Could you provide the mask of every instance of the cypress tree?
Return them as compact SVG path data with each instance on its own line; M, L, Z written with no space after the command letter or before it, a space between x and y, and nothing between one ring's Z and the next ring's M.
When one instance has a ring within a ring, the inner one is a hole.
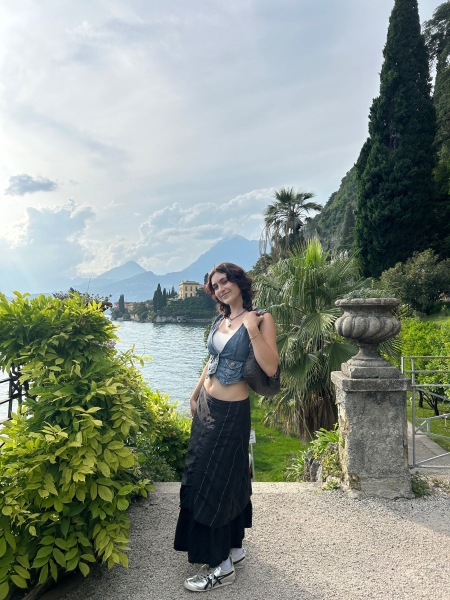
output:
M158 283L157 289L156 291L157 297L158 309L162 309L164 306L163 301L163 297L161 289L161 285Z
M436 250L441 258L450 257L450 67L449 63L450 53L450 2L445 2L434 11L432 19L424 23L424 32L426 44L428 49L431 66L435 66L436 72L433 100L436 111L437 127L435 142L437 153L438 162L434 172L437 196L436 211L438 216L437 223L437 229Z
M380 79L380 96L373 100L369 120L369 136L361 151L357 164L358 192L358 203L355 228L355 246L359 249L363 271L366 276L378 277L382 272L399 262L403 262L414 252L429 247L433 232L433 217L434 203L432 173L435 165L435 154L433 144L436 128L435 110L430 97L431 88L427 52L420 28L417 0L396 0L390 19L386 45L383 51L384 59Z
M167 293L165 288L164 287L162 294L162 299L163 307L167 306Z
M118 307L120 312L123 313L125 312L124 296L123 294L119 296Z
M436 137L436 143L439 152L443 146L450 145L450 67L448 63L450 55L450 2L445 2L434 11L432 19L424 23L424 32L426 44L429 52L430 64L436 66L436 75L433 99L436 111L437 126Z
M154 293L153 300L153 311L156 312L164 307L163 299L163 295L162 293L160 284L158 282L157 288Z

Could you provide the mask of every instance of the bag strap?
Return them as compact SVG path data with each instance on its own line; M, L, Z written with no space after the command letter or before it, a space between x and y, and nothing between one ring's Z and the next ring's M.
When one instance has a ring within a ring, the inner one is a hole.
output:
M265 314L269 311L263 309L259 309L255 307L256 308L253 308L251 312L258 312L260 316L261 315ZM258 325L258 329L260 329L261 323L262 323L261 321ZM249 344L252 345L252 343L249 336Z
M259 316L261 316L267 313L268 312L267 310L255 308L254 311L259 313ZM262 321L258 324L258 328L259 330L262 322Z

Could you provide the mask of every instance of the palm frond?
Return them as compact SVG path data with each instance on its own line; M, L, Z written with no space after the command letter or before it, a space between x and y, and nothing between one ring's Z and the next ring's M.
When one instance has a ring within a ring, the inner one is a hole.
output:
M324 350L324 354L327 358L327 369L328 375L333 371L337 371L341 370L341 365L355 355L358 351L357 345L351 343L351 342L334 339L327 346Z
M270 311L276 323L278 334L277 342L282 368L281 383L283 392L270 404L271 418L297 426L299 434L304 435L308 428L317 425L327 427L333 417L333 403L334 393L330 378L330 372L341 369L341 364L355 354L357 347L336 335L334 324L343 311L334 302L350 291L363 285L354 256L331 256L325 252L317 238L312 238L305 244L298 244L290 249L286 257L271 265L263 276L257 278L256 283L258 292L256 302Z

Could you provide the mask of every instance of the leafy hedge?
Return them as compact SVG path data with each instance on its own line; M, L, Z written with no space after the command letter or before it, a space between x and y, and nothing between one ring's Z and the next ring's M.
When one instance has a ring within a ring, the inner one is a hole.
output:
M139 438L159 443L164 454L164 437L172 427L178 447L174 469L179 469L186 432L168 416L164 419L134 363L132 352L119 355L114 348L114 327L99 310L100 304L87 304L79 295L63 300L41 296L32 300L17 293L11 303L0 294L0 367L8 371L13 363L21 366L22 381L30 383L29 397L22 410L0 428L0 527L0 600L7 596L12 584L24 589L37 582L42 583L50 576L56 580L59 572L77 569L87 576L90 564L98 560L111 566L117 563L127 566L129 519L125 512L133 495L146 495L151 481L142 478L138 452L135 447Z
M144 393L145 419L149 425L146 430L137 434L133 440L138 452L141 474L153 481L180 481L183 472L191 425L191 419L179 413L175 404L170 403L168 396L157 391L154 392L147 388Z
M407 318L402 320L402 329L400 334L402 353L403 356L450 356L450 325L442 323L422 321L417 318ZM436 359L418 359L416 362L416 369L445 370L450 370L450 360ZM422 383L436 383L437 387L441 383L450 384L450 373L431 373L427 374L419 373L416 377L416 381ZM450 396L450 388L442 388L440 394ZM410 361L408 361L406 368L410 369Z

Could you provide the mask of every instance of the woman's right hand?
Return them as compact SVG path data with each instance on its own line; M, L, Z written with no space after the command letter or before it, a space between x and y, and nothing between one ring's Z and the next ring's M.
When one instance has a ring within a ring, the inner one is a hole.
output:
M197 407L197 405L198 397L197 397L193 395L190 399L190 408L192 417L194 417Z

